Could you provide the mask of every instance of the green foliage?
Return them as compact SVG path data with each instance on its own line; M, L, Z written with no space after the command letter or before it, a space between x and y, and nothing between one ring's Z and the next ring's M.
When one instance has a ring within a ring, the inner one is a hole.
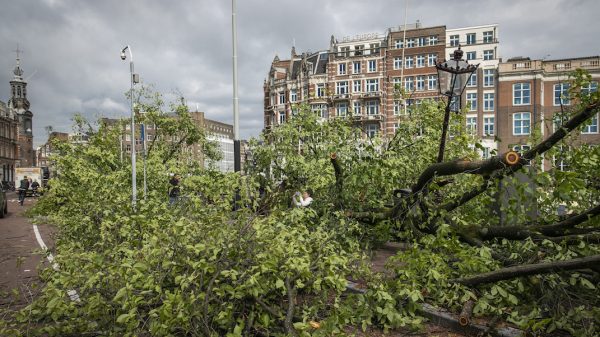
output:
M401 119L393 138L367 137L364 122L351 116L322 121L304 105L287 123L271 128L250 143L251 152L244 176L205 169L186 155L195 145L209 158L218 159L216 147L192 121L193 115L175 103L166 114L161 96L146 88L134 94L139 120L156 127L157 137L150 142L147 160L148 196L131 209L131 166L127 158L121 160L119 139L123 124L92 127L77 116L76 127L91 137L88 144L57 143L52 188L38 203L31 214L47 216L58 229L55 258L61 270L45 270L42 275L46 285L41 296L11 319L0 324L0 334L61 335L95 334L117 336L152 335L231 336L254 335L343 335L348 325L366 330L370 327L419 329L423 319L418 315L421 303L429 303L457 312L467 300L475 301L475 316L497 316L539 334L559 330L582 336L597 334L599 301L596 272L556 273L524 277L473 287L460 286L454 279L495 270L503 265L565 260L600 253L598 243L540 240L534 237L524 240L492 239L477 246L463 241L491 226L520 225L529 228L562 220L556 211L560 204L575 214L590 208L600 199L597 174L600 155L598 146L579 146L573 137L545 154L547 159L562 154L568 155L569 171L552 170L541 172L536 161L527 170L534 183L525 185L510 177L503 182L514 187L514 193L504 205L496 200L501 188L490 180L488 190L452 213L440 207L487 181L487 175L457 174L443 184L435 176L418 197L402 199L392 191L411 188L437 156L444 102L425 101ZM479 161L476 141L466 132L463 114L452 115L445 157L449 160ZM373 274L365 263L367 252L389 240L404 240L410 246L388 261L386 274ZM174 206L167 203L169 172L182 175L182 196ZM314 200L309 208L290 208L293 193L310 189ZM364 294L342 295L348 279L363 281L368 287ZM596 217L577 227L578 231L596 231L600 220ZM572 96L590 79L583 73L576 73ZM528 215L526 202L536 203L536 217ZM81 301L70 301L66 291L77 290ZM599 98L594 94L577 98L584 104ZM392 211L403 205L409 210L398 215ZM340 168L336 176L331 154ZM569 117L577 110L564 111Z

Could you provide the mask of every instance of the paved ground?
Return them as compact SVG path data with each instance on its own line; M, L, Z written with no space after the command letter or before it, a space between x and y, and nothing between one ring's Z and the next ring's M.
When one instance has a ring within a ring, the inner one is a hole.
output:
M36 202L36 198L27 198L24 205L20 206L15 192L7 192L8 206L8 214L0 222L0 308L12 308L21 307L29 303L39 290L39 280L37 272L40 262L48 264L36 238L33 225L22 213L29 208ZM48 247L52 247L53 243L47 226L41 224L38 228L42 239ZM15 297L14 292L20 294Z

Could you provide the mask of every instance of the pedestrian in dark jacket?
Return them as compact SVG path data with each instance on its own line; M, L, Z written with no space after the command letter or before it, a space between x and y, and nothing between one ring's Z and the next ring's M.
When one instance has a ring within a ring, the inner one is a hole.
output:
M30 184L28 179L27 176L23 176L25 177L20 181L19 190L19 202L21 206L24 204L24 200L27 192L29 188Z
M176 174L170 179L169 184L170 184L169 195L169 203L170 205L174 204L178 200L180 193L180 185L179 187L180 179L180 175Z

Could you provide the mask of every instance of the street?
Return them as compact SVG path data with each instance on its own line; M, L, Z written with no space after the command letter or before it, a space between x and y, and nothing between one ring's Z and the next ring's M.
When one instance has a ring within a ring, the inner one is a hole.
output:
M47 267L49 262L45 259L35 232L34 226L23 213L38 200L34 198L27 198L24 205L20 207L16 192L7 192L8 206L8 213L5 218L0 219L0 307L4 309L10 308L14 309L27 305L40 289L39 284L38 269L42 260ZM44 225L38 225L39 239L52 250L53 244L48 227Z

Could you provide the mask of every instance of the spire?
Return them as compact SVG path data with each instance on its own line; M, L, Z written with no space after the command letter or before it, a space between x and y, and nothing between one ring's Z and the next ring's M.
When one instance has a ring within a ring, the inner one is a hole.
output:
M19 45L17 43L17 49L15 50L16 56L16 66L13 71L14 76L14 80L23 81L22 74L23 76L23 71L20 67L20 55L22 51L22 50L19 49Z

